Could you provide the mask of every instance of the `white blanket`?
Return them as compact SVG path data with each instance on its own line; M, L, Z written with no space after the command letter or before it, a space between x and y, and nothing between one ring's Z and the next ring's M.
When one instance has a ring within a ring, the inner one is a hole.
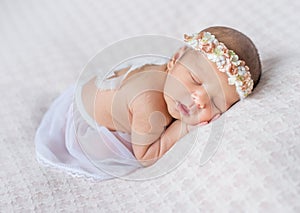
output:
M268 0L254 1L189 0L183 1L107 1L41 1L29 0L27 1L0 1L0 110L0 196L0 212L58 212L63 210L70 212L202 212L300 212L300 186L300 130L299 121L300 89L299 13L300 5L299 1ZM57 170L40 166L35 158L34 136L40 121L54 99L74 82L89 59L106 46L121 39L143 34L160 34L182 39L184 33L196 32L211 25L223 25L235 28L249 36L257 46L261 56L263 68L262 79L252 95L243 102L238 103L225 114L225 124L221 136L221 143L215 155L205 164L200 164L200 158L211 136L212 124L207 125L178 142L177 149L184 147L188 143L196 142L193 150L185 155L185 160L171 171L161 176L144 181L127 181L120 179L97 182L82 178L75 178Z

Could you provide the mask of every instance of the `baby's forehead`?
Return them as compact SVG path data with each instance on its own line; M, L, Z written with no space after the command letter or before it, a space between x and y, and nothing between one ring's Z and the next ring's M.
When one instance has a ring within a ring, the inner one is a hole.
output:
M194 49L190 49L190 48L185 51L184 52L178 60L179 62L189 64L191 63L201 65L203 63L207 63L207 61L205 57L201 52Z
M202 72L200 73L207 72L213 72L213 67L209 60L200 52L196 50L192 49L193 50L188 49L188 50L184 52L180 58L178 60L179 63L189 69L189 70L194 72L197 73Z

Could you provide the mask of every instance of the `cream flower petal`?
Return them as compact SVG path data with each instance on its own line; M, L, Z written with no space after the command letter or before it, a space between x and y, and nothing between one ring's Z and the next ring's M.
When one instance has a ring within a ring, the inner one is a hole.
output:
M239 59L238 55L234 51L227 48L224 43L220 42L216 39L214 35L209 32L202 32L198 33L195 33L191 35L184 35L185 42L196 50L200 51L211 61L215 63L219 70L219 71L224 72L228 75L228 85L235 85L236 90L240 97L242 99L248 96L251 92L253 88L253 80L251 79L251 75L249 71L249 67L245 65L244 61Z

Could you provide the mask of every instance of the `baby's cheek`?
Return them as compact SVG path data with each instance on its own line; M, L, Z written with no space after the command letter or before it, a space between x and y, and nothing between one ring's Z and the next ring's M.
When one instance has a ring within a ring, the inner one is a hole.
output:
M199 112L198 122L201 122L210 121L212 117L211 109L210 108L206 108L206 109L201 110L200 114Z
M165 101L167 106L168 113L173 117L177 119L178 119L179 113L178 115L178 111L176 111L175 106L175 104L173 100L168 96L164 94Z

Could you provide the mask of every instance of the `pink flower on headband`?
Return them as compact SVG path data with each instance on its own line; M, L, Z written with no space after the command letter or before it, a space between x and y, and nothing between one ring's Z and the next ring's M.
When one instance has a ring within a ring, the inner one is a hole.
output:
M241 99L243 99L249 95L252 91L253 87L253 80L251 79L251 75L249 71L249 67L245 65L244 61L239 59L238 55L232 50L229 50L223 43L218 41L215 36L208 32L202 32L189 35L184 34L184 41L189 45L196 50L200 51L211 61L215 63L219 71L227 73L228 79L228 85L235 85L237 93L238 93Z

